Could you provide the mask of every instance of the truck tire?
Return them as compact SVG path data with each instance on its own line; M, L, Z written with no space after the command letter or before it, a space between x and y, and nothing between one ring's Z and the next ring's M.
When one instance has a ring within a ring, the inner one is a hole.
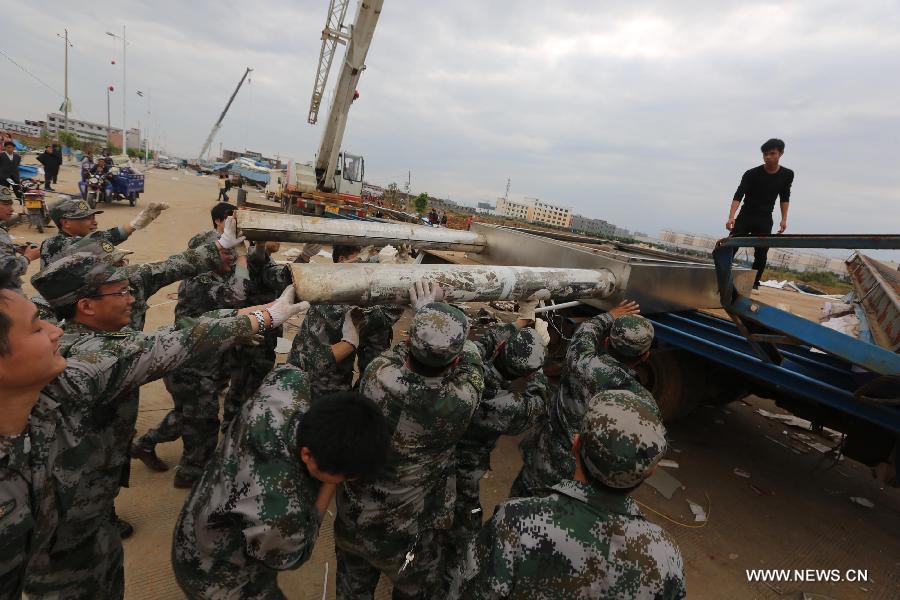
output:
M700 396L697 387L703 385L703 380L696 363L688 353L678 350L662 350L652 352L649 359L637 367L638 380L650 391L656 400L664 421L669 421L688 415L700 405Z

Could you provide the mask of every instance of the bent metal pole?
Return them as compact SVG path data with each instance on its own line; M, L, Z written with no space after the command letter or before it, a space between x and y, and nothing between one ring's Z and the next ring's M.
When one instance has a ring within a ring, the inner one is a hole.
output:
M253 241L276 241L302 243L341 244L362 246L373 245L377 246L407 244L413 247L479 253L485 248L486 241L483 235L467 231L408 224L311 217L249 210L237 210L235 216L242 235Z
M408 290L415 281L438 282L447 292L447 300L453 302L534 299L565 301L586 298L606 298L616 290L616 277L606 269L575 269L507 266L463 265L439 265L342 263L338 264L291 264L295 289L298 297L312 303L366 305L387 304L406 304L409 299Z

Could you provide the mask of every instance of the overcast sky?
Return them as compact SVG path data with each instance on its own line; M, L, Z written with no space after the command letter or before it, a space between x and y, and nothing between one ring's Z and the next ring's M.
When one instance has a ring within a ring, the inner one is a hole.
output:
M366 157L366 179L376 184L403 183L411 170L413 190L468 203L502 196L509 176L513 200L527 196L573 207L576 212L654 235L664 228L723 235L729 202L743 171L760 163L759 145L769 137L781 137L788 145L782 164L796 170L789 233L900 233L900 4L895 0L854 3L820 0L775 3L684 0L680 2L514 1L458 0L444 3L386 0L342 147ZM114 84L112 124L121 126L121 44L104 33L128 31L128 126L145 125L149 105L153 134L172 154L194 157L246 66L254 67L250 84L241 90L217 138L225 147L310 161L316 151L321 128L306 124L327 0L227 2L0 2L4 18L0 49L60 93L49 90L0 55L0 117L42 119L60 106L63 83L63 42L55 36L68 26L71 38L69 91L75 117L106 122L105 86ZM134 94L139 88L149 96L150 104Z

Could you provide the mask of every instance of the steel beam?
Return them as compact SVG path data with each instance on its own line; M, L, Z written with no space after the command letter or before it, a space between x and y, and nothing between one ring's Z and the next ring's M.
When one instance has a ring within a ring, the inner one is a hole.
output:
M244 210L236 211L237 225L248 239L302 243L343 244L360 246L373 245L377 246L407 244L419 249L435 249L468 252L481 252L486 245L485 236L473 232L408 224L359 221L290 215Z
M894 352L900 351L900 291L900 273L889 268L885 264L856 252L847 262L847 268L861 307L866 316L867 323L874 341L882 347Z
M366 305L385 304L405 304L409 301L408 289L418 280L439 283L448 292L448 302L464 302L523 299L533 297L566 301L584 298L605 298L613 294L616 288L616 277L607 270L499 266L445 265L392 265L354 263L350 264L291 264L295 289L299 298L314 303Z

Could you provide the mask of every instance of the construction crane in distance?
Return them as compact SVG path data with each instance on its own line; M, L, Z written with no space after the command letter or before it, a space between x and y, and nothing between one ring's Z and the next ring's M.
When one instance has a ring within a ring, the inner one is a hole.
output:
M216 122L212 128L198 156L197 161L200 162L212 143L213 139L220 128L222 122L238 92L249 74L254 69L247 67L246 70L229 99L224 109Z

